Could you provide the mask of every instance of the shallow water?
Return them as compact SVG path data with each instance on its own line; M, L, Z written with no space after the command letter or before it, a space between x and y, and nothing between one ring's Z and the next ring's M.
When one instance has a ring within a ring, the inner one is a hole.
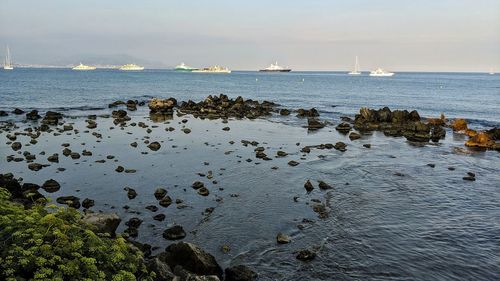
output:
M270 100L291 108L310 107L317 107L324 117L336 119L342 115L351 115L359 111L359 107L377 108L387 106L393 109L415 109L424 116L437 117L442 113L451 118L461 117L466 118L476 127L500 126L500 75L492 75L480 73L397 73L394 77L384 78L376 78L365 75L351 76L338 72L302 72L280 73L234 72L228 75L193 73L182 73L165 70L148 70L141 72L122 72L114 70L100 70L85 72L73 71L69 69L16 69L12 71L0 71L0 110L11 110L16 107L25 108L71 110L72 114L88 114L86 111L82 113L77 109L106 108L107 104L116 100L143 99L147 96L164 97L174 97L180 100L200 100L211 94L225 93L231 97L241 96L259 100Z
M415 145L402 138L392 138L376 132L353 142L330 126L313 133L301 127L306 121L292 117L274 117L269 120L231 120L225 125L219 120L200 120L190 116L174 117L169 124L151 122L142 108L136 113L133 122L144 121L152 130L151 134L138 127L113 128L112 119L98 118L96 131L104 135L101 141L85 131L84 118L67 119L81 133L56 136L43 133L36 145L24 146L21 151L27 150L38 156L36 162L47 163L46 158L53 153L59 153L61 161L37 172L28 170L26 162L6 162L5 156L15 154L6 143L6 132L0 133L0 172L11 172L29 182L41 184L49 178L56 179L62 186L61 190L48 196L76 195L82 199L89 197L97 202L93 210L117 212L125 222L133 216L143 219L137 240L163 248L171 242L162 238L162 231L173 224L181 224L189 234L184 240L195 242L214 255L223 267L243 263L252 266L260 275L261 280L492 280L499 279L500 249L500 185L500 157L498 152L465 150L457 152L456 147L463 148L464 137L448 131L446 139L437 144ZM156 187L165 187L173 200L182 199L187 207L179 209L174 204L155 213L146 210L145 206L158 204L153 194ZM314 149L309 155L299 152L303 146L342 141L348 144L346 152ZM62 144L67 142L74 151L90 150L94 155L76 160L62 156ZM265 161L255 158L254 146L242 146L241 140L257 140L273 160ZM311 263L295 260L294 252L303 248L316 249L318 256ZM327 205L328 217L322 220L312 209L314 198ZM191 185L194 180L203 181L210 191L208 198L198 195ZM292 243L284 245L276 244L276 235L279 231L292 236ZM143 142L144 136L163 145L159 151L150 151ZM324 191L318 189L316 180L322 180L335 186L332 190ZM124 186L133 187L139 193L135 199L128 200ZM131 174L114 172L118 165L138 170ZM308 178L316 188L308 195L303 186ZM470 171L476 173L476 182L461 180ZM212 170L216 184L196 173L206 173ZM152 215L166 213L166 220L162 222L153 221ZM104 158L113 154L117 161L109 160L102 164L93 162ZM274 158L279 149L290 154L282 158ZM215 207L214 212L208 216L202 214L207 207ZM291 159L301 163L295 168L287 164ZM221 251L222 245L229 245L231 249L228 254ZM17 136L24 145L30 141L29 137ZM181 132L182 125L191 128L191 134ZM32 123L18 123L20 130ZM172 133L164 130L169 126L177 128ZM138 141L139 146L135 149L128 144ZM57 172L57 167L65 167L67 171ZM373 145L370 149L362 147L366 143ZM124 204L131 207L128 211L122 208ZM186 124L179 123L183 119L189 120ZM228 125L231 131L222 131ZM46 156L37 155L45 150ZM303 218L313 221L303 223ZM125 230L123 222L119 230Z

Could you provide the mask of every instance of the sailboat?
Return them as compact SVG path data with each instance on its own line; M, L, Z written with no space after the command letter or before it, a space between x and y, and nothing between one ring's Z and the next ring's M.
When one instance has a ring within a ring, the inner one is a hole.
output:
M8 45L7 47L5 59L4 66L4 70L13 70L13 67L10 55L10 51Z
M355 66L354 70L348 73L350 75L360 75L361 73L359 69L358 55L357 57L356 55L355 60Z

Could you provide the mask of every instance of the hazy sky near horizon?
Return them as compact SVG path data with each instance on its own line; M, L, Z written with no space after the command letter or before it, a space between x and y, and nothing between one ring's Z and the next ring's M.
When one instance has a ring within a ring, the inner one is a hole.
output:
M148 65L173 66L181 62L194 66L221 64L234 69L256 69L264 67L277 59L281 64L299 70L345 70L353 67L354 57L358 54L362 69L370 69L378 66L391 70L456 71L488 71L491 67L500 72L500 0L329 0L274 0L233 1L229 0L192 1L116 0L1 0L0 7L0 52L9 44L15 63L64 64L78 63L82 60L120 60L128 64L126 57Z

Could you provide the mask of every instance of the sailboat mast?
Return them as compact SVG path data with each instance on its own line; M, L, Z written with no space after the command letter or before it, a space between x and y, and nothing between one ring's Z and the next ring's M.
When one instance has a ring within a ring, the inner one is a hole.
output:
M355 58L355 72L359 72L359 68L358 57L357 55Z

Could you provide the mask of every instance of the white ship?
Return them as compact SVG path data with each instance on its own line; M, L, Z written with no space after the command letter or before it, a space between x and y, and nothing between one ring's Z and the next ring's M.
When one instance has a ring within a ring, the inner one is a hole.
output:
M231 73L231 70L230 70L226 67L215 65L216 66L212 66L205 68L192 70L193 73Z
M278 62L274 62L276 63L272 64L268 67L264 69L259 70L259 71L264 72L289 72L292 70L289 68L285 68L278 65Z
M93 66L83 65L81 62L79 65L72 68L72 70L85 71L94 70L97 68Z
M389 77L394 75L394 73L392 72L387 72L380 68L379 68L375 70L370 72L369 76L380 77Z
M5 59L3 69L6 70L13 70L13 67L11 59L9 47L7 46Z
M125 64L119 68L119 70L126 71L140 71L144 70L144 67L134 64Z
M359 75L361 74L359 66L358 57L357 55L355 58L355 65L354 70L348 73L350 75Z
M493 68L491 68L489 73L490 75L494 75L495 73L493 70Z
M196 68L188 66L184 63L182 63L178 65L173 69L176 71L187 72L191 72L195 70L199 70Z

